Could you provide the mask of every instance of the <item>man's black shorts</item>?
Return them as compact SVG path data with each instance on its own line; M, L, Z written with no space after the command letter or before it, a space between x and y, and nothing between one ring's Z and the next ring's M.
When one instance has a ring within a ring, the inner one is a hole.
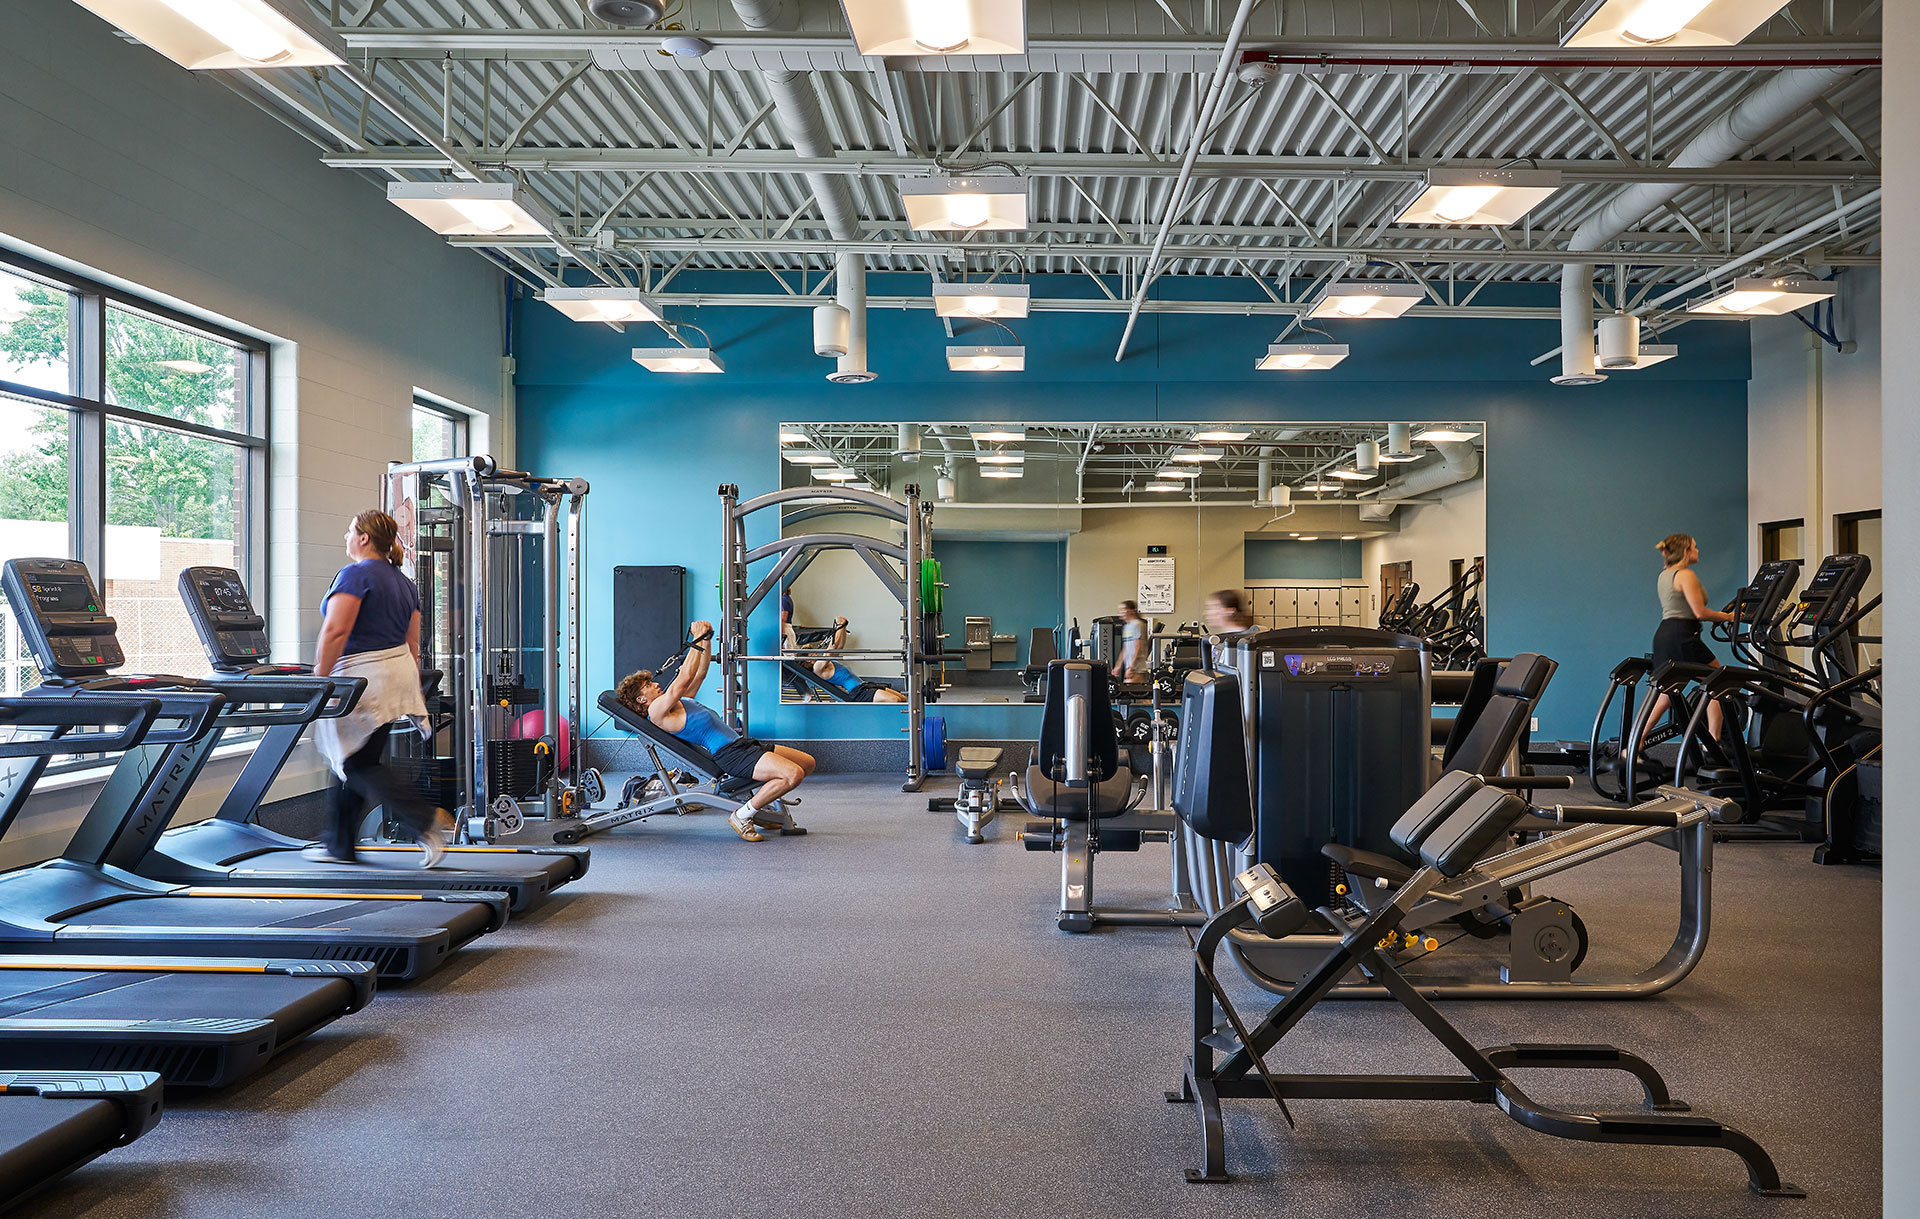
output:
M771 752L770 748L752 737L743 736L721 748L714 756L715 762L724 773L735 778L749 779L754 777L754 771L760 759Z

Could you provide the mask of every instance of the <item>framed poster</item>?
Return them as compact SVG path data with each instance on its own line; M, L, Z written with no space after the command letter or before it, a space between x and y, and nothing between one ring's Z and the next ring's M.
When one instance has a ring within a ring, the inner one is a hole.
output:
M1170 557L1143 557L1138 560L1138 569L1136 601L1139 612L1143 615L1170 614L1174 612L1175 585L1174 578L1174 559Z

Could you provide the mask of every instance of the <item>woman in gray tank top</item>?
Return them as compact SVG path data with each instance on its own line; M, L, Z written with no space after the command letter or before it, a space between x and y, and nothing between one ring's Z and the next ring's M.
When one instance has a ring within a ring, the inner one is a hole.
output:
M1733 621L1733 614L1710 608L1703 584L1692 569L1701 554L1693 536L1675 532L1657 544L1666 564L1655 583L1663 617L1653 639L1652 660L1655 668L1670 660L1716 666L1720 663L1701 636L1701 622ZM1721 736L1723 716L1719 704L1710 702L1707 713L1709 731L1716 740ZM1648 722L1655 725L1665 713L1669 699L1662 693L1656 700Z

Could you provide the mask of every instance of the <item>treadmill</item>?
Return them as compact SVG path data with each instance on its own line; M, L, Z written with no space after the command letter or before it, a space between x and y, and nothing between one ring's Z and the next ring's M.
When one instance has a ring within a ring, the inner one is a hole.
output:
M127 1144L151 1130L160 1118L162 1107L161 1081L155 1074L139 1072L94 1073L0 1068L0 1208L8 1208L33 1196L110 1150Z
M273 1057L335 1019L363 1007L374 993L374 968L363 961L254 960L234 958L53 957L0 954L0 1064L32 1064L35 1068L103 1072L149 1071L168 1086L223 1087L255 1073ZM10 740L0 741L0 760L59 754L119 752L139 742L160 711L158 700L101 696L86 702L0 698L0 727L11 728Z
M174 749L199 742L223 720L261 725L314 716L332 692L326 680L285 678L278 684L203 681L176 676L112 677L111 670L125 659L85 565L66 559L11 559L0 570L0 583L45 680L22 697L83 703L101 692L140 694L158 700L169 727L155 729L125 752L59 858L0 874L0 953L58 950L149 956L191 955L369 961L382 979L413 980L443 965L453 950L506 923L508 898L498 891L402 893L354 889L319 891L179 885L145 878L107 862L125 838L156 837L165 824L158 812L195 778L210 752ZM0 776L0 835L49 760L41 756ZM283 712L257 712L262 704L281 707Z
M300 855L310 843L274 832L250 820L307 728L305 721L269 726L214 817L168 829L157 838L127 839L107 862L154 879L193 884L261 884L298 889L375 889L385 891L496 890L509 894L511 911L518 914L542 904L553 890L586 874L590 856L588 848L561 846L521 847L451 846L443 863L428 871L414 868L421 854L418 847L378 844L357 847L380 863L318 863ZM218 681L278 683L289 677L334 683L333 695L319 717L348 714L364 685L360 679L316 679L309 666L260 664L269 652L264 620L254 610L237 570L194 566L179 573L180 592ZM175 815L183 789L170 808L160 810L163 824Z

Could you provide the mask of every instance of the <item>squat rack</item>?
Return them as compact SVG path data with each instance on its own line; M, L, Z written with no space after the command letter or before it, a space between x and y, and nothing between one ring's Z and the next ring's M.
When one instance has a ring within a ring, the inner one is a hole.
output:
M858 555L902 605L904 623L901 649L809 650L809 658L900 659L905 673L908 759L903 791L918 791L924 780L925 672L922 567L931 534L932 504L922 501L917 484L904 487L904 501L858 489L787 488L741 501L737 484L721 484L718 489L723 509L720 651L723 715L730 728L744 732L749 721L750 685L746 670L749 662L780 662L790 657L751 654L747 631L750 614L775 590L800 575L822 552L847 549ZM834 532L793 535L749 549L746 542L746 518L762 510L802 499L811 506L805 516L837 511L881 516L903 526L903 543L857 534ZM776 561L751 589L749 568L770 557Z

